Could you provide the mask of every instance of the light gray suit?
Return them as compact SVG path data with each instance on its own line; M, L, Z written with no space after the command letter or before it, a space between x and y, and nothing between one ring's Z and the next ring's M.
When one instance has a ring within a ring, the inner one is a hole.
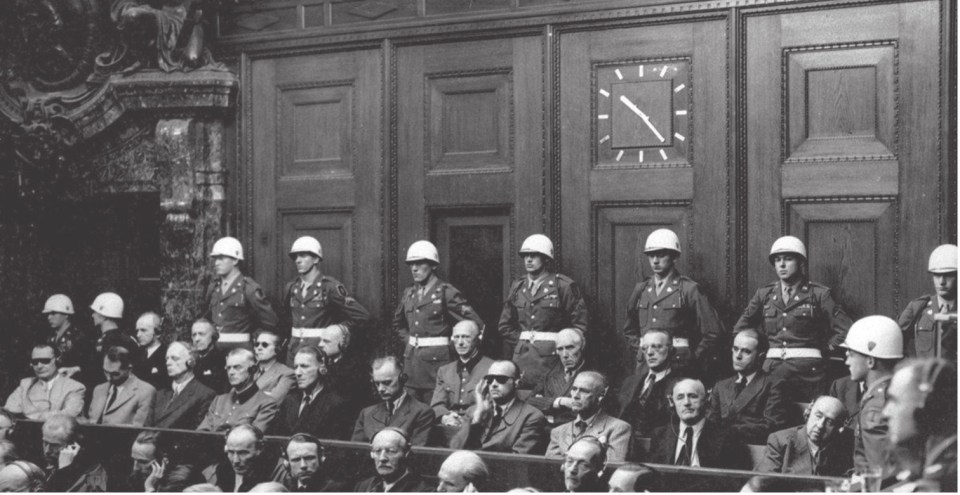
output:
M574 420L558 426L551 431L549 445L546 453L546 457L563 457L572 444L577 440L586 436L591 436L607 443L607 460L617 462L626 460L631 451L632 433L632 428L629 423L610 416L601 410L595 416L592 420L588 422L584 431L577 436L574 432L575 423L580 420L576 418Z
M95 423L121 425L144 426L151 412L155 398L156 391L153 386L131 374L127 381L122 385L113 403L106 407L110 391L111 384L107 382L98 385L94 390L87 416L90 422Z

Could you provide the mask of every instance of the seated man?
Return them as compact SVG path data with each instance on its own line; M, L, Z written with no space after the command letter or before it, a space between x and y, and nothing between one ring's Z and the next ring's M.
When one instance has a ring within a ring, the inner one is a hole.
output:
M765 335L753 329L746 329L737 333L732 344L732 363L736 375L717 382L710 396L710 411L708 420L719 424L726 433L736 435L747 444L763 444L769 434L787 424L788 404L785 399L784 382L769 375L761 369L770 343Z
M216 346L219 334L213 324L207 320L202 318L193 323L191 330L191 338L197 354L197 361L193 372L198 380L217 394L221 394L229 390L225 368L226 354Z
M42 425L43 454L48 475L46 489L52 492L81 492L106 491L108 486L107 472L85 448L86 444L79 432L79 425L75 417L64 415L52 415Z
M23 461L14 461L0 469L0 492L44 492L46 483L46 475L41 468L31 462Z
M849 415L839 399L822 395L809 405L804 414L806 424L770 433L763 458L755 470L759 472L827 476L844 476L852 466L852 444L847 436L840 432Z
M573 443L564 455L564 462L561 467L564 478L564 485L567 492L605 492L605 485L601 480L606 463L606 447L595 437L585 436Z
M325 459L324 450L318 439L310 434L298 433L291 437L282 453L284 466L288 475L287 482L289 491L296 492L337 492L344 491L347 487L343 484L327 478L322 471L323 464Z
M199 431L223 431L228 430L239 424L251 424L262 431L266 430L277 414L278 408L276 401L259 390L254 379L254 374L257 369L254 354L250 350L238 347L233 349L227 357L227 375L231 390L214 398L203 421L198 428Z
M642 336L640 343L640 353L648 371L645 375L631 375L624 380L618 395L617 416L632 425L635 438L649 438L654 428L667 424L670 418L672 408L668 402L667 395L676 375L672 367L675 362L671 336L666 330L651 329Z
M737 469L750 469L751 463L745 445L724 433L717 424L708 422L706 417L707 399L703 383L694 379L685 378L677 381L672 388L670 397L678 419L654 430L651 440L651 451L647 461L653 463L686 466Z
M90 422L101 424L139 426L144 425L152 409L156 393L153 386L132 374L132 369L134 356L127 348L116 346L107 350L103 359L103 369L108 381L97 386L94 390L87 416Z
M132 471L126 481L126 485L112 491L149 492L180 492L187 487L204 481L200 473L188 464L171 464L167 455L163 452L158 443L158 433L153 431L143 431L136 438L131 448Z
M256 384L260 390L280 403L284 400L287 394L295 385L295 379L293 370L278 361L278 356L281 339L274 331L260 331L254 339L254 347L258 368L256 376Z
M442 365L437 372L437 382L430 405L439 419L448 443L464 423L470 420L465 415L466 410L474 403L474 389L487 373L494 360L480 354L481 331L476 322L468 319L456 323L452 330L451 340L458 357L455 361Z
M570 393L574 378L584 367L584 351L586 340L582 331L576 328L567 328L558 332L556 342L556 352L560 360L547 373L541 382L535 385L527 402L538 409L546 416L548 423L552 425L565 423L572 420L575 414L572 410L573 402Z
M348 439L354 416L350 416L346 400L327 384L328 377L326 365L327 359L323 351L314 346L304 346L299 349L294 357L295 373L297 384L297 390L288 394L281 407L272 432L278 435L290 435L296 433L307 433L320 438L339 439L343 440Z
M628 457L631 448L632 432L629 424L611 416L601 409L601 404L608 390L607 378L599 372L584 371L579 373L573 381L570 396L573 403L571 409L576 415L574 419L553 429L550 434L550 442L546 453L547 457L563 457L571 446L579 439L586 436L597 438L606 445L606 455L608 460L614 462L622 462Z
M463 425L451 443L450 448L457 449L480 450L529 454L541 454L544 449L546 420L540 411L520 400L516 397L517 383L520 379L519 368L511 361L496 361L490 368L488 373L475 388L475 405L468 409L467 415L472 421Z
M608 482L609 492L628 493L633 493L656 492L662 491L660 484L660 474L649 467L637 464L624 464L618 468L612 473Z
M7 398L4 408L11 413L35 420L44 420L56 414L65 414L77 417L82 413L86 386L72 379L58 374L58 350L49 344L38 344L31 350L31 364L35 377L22 379L17 389Z
M194 430L199 426L209 409L211 403L216 395L214 391L196 379L193 371L196 364L196 353L191 343L181 342L173 342L167 347L165 370L172 380L171 388L159 391L149 418L146 425L161 428L183 429Z
M372 365L372 380L381 402L363 409L357 419L351 441L368 443L377 432L388 426L400 428L409 434L412 445L421 446L426 445L435 417L432 409L406 392L404 387L406 380L402 362L392 356L375 359Z
M481 458L475 453L471 451L460 450L454 452L447 457L442 464L437 475L439 482L437 492L481 492L486 491L486 484L489 477L489 469Z
M365 365L361 365L357 358L350 350L351 332L344 325L333 325L320 329L317 347L324 352L327 357L328 374L326 383L345 399L349 406L348 415L351 419L355 418L360 409L374 402L367 378L368 374L365 369Z
M274 465L268 462L264 452L264 442L263 433L256 427L249 424L240 424L232 427L226 435L224 450L228 462L219 462L212 478L207 480L225 492L247 492L259 483L271 480L271 475ZM242 348L235 348L232 352L238 350L247 350Z
M136 339L139 346L133 371L138 378L150 384L158 391L170 388L170 379L165 370L165 359L167 347L160 339L161 319L159 315L153 312L146 312L136 321Z
M423 492L434 491L434 487L428 485L422 477L410 469L408 462L411 446L408 438L404 432L393 427L389 427L382 430L375 435L371 444L371 454L377 474L361 481L356 485L353 491L358 492Z

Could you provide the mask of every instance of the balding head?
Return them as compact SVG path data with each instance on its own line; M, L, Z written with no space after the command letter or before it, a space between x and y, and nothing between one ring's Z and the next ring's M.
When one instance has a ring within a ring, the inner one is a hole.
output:
M480 334L481 332L479 326L472 320L466 319L455 324L452 330L451 339L458 356L463 360L471 359L477 351L481 342Z
M489 474L489 470L483 460L475 453L471 451L461 450L453 453L444 461L440 468L438 475L439 482L437 491L444 492L464 492L468 485L473 485L473 491L483 491Z
M816 445L822 446L828 443L844 424L847 418L847 412L842 402L836 398L829 396L820 396L811 403L805 413L806 419L805 429L810 441Z
M706 393L705 388L702 382L698 380L689 378L684 378L676 382L672 388L671 399L677 414L683 423L687 425L693 425L699 422L706 414Z
M583 351L586 341L582 331L576 328L566 328L557 333L556 352L560 359L562 364L566 370L572 370L576 369L582 364L583 358Z
M39 492L44 491L46 475L39 467L32 463L24 461L15 461L0 469L0 492Z

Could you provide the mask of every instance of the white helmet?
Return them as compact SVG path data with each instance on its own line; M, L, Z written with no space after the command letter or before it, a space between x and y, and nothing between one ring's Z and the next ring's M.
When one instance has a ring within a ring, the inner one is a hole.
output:
M122 318L124 306L123 300L118 294L110 292L106 292L98 295L89 308L105 317L117 319Z
M769 256L770 263L773 263L774 256L778 254L791 253L801 256L805 261L807 258L807 253L804 243L796 237L792 236L784 236L779 238L773 243Z
M670 250L680 254L681 250L678 236L672 230L666 229L659 229L654 231L647 237L644 252L647 253L663 250Z
M42 312L43 314L54 313L59 313L71 315L74 314L73 304L70 298L63 294L54 294L47 299Z
M554 259L554 247L552 242L547 236L540 234L533 234L525 239L518 253L522 256L526 254L541 254L551 259Z
M210 256L225 256L233 258L237 260L243 260L243 249L239 240L232 237L223 237L216 241L211 251Z
M874 315L859 319L849 328L845 341L841 346L865 355L882 359L903 359L903 339L902 330L897 322L886 316Z
M309 236L304 236L295 240L289 253L291 258L295 258L298 253L308 253L322 259L322 248L320 243L316 238Z
M949 273L958 271L958 249L957 245L951 244L944 244L936 248L931 254L929 258L928 271L936 274Z
M439 257L437 247L432 243L425 240L420 240L411 244L407 251L406 262L409 263L421 261L430 261L439 265Z

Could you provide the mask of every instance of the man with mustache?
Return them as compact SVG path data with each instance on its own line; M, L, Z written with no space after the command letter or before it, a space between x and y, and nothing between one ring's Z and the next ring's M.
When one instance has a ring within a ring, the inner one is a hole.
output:
M841 401L829 396L821 396L811 403L804 413L805 424L778 431L769 435L763 458L755 470L760 472L826 476L844 476L852 466L852 449L848 435L844 435L842 429L849 415Z

